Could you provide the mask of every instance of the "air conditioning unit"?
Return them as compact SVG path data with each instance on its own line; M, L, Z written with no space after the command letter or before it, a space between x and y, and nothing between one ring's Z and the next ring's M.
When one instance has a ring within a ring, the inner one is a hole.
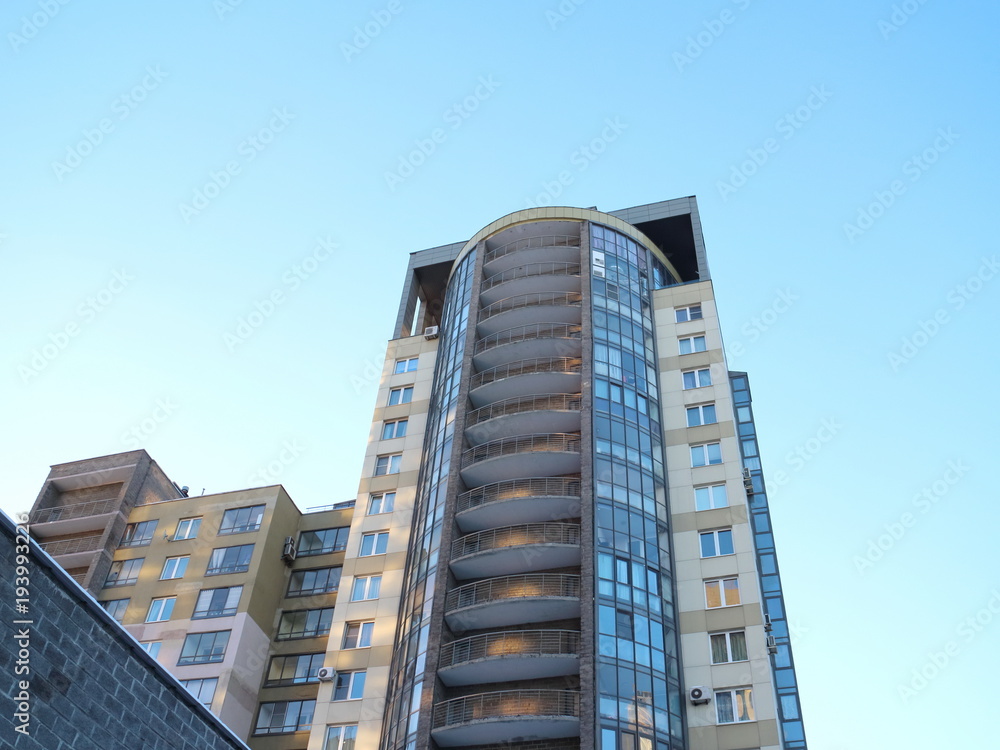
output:
M767 646L767 650L769 654L776 654L778 650L775 637L772 635L767 635L766 642Z
M707 703L711 700L711 692L709 688L701 686L690 687L688 691L688 696L691 703L696 705Z
M743 468L743 482L745 490L748 494L753 494L754 492L751 474L749 468Z
M333 680L335 673L336 669L329 667L321 667L317 672L317 679L322 682L328 682Z
M606 278L605 268L595 265L593 268L593 276L600 278Z
M296 554L295 542L293 537L286 537L283 548L282 554L282 558L287 564L295 560Z
M769 633L773 628L771 620L770 615L764 613L764 630Z
M426 340L430 340L437 339L439 335L439 326L429 326L424 329L424 336Z

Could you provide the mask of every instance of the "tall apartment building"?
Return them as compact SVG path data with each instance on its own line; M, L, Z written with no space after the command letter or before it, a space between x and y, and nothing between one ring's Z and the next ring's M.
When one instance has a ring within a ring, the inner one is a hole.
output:
M279 486L192 498L168 480L143 451L54 467L32 512L33 531L60 562L223 719L257 750L427 750L437 748L492 750L803 750L806 745L746 373L728 371L696 202L686 198L610 212L565 207L524 210L502 217L468 240L411 254L393 337L389 341L358 494L345 508L301 515Z

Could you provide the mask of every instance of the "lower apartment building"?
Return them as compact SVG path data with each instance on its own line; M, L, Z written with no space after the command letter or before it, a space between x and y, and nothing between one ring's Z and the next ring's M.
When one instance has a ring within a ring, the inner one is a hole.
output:
M696 201L684 198L610 212L568 207L529 209L500 218L465 241L412 253L380 383L358 495L343 507L301 514L279 486L192 498L166 478L143 451L55 466L32 512L33 532L62 565L252 747L318 750L464 748L484 750L803 750L806 743L747 375L729 371Z

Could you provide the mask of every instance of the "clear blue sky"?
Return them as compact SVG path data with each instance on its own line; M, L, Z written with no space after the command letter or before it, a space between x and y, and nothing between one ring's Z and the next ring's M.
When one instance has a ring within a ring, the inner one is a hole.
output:
M750 371L790 617L800 630L795 647L807 735L814 750L991 746L1000 617L996 552L996 386L1000 278L996 234L998 8L982 2L844 2L815 6L740 0L704 4L579 2L432 3L392 2L72 2L10 0L0 12L5 137L0 144L0 258L3 264L3 449L8 513L29 508L51 464L144 446L175 481L209 493L281 481L302 508L354 497L377 385L365 368L381 361L409 251L466 239L492 219L543 200L606 210L697 194L732 368ZM280 301L252 332L237 328L275 290ZM901 696L915 669L931 675L925 687Z

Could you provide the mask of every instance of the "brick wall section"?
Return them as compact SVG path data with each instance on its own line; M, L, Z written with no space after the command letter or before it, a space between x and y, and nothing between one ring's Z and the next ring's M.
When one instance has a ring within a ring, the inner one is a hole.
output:
M21 616L14 611L16 551L14 522L0 512L0 560L4 583L0 590L4 637L0 646L0 662L5 688L0 733L0 747L28 750L245 750L246 746L184 689L158 664L32 541L29 559L30 612ZM16 731L16 680L29 679L29 736ZM21 627L30 628L29 675L15 675L19 646L12 635ZM14 625L14 619L32 619L31 626Z

